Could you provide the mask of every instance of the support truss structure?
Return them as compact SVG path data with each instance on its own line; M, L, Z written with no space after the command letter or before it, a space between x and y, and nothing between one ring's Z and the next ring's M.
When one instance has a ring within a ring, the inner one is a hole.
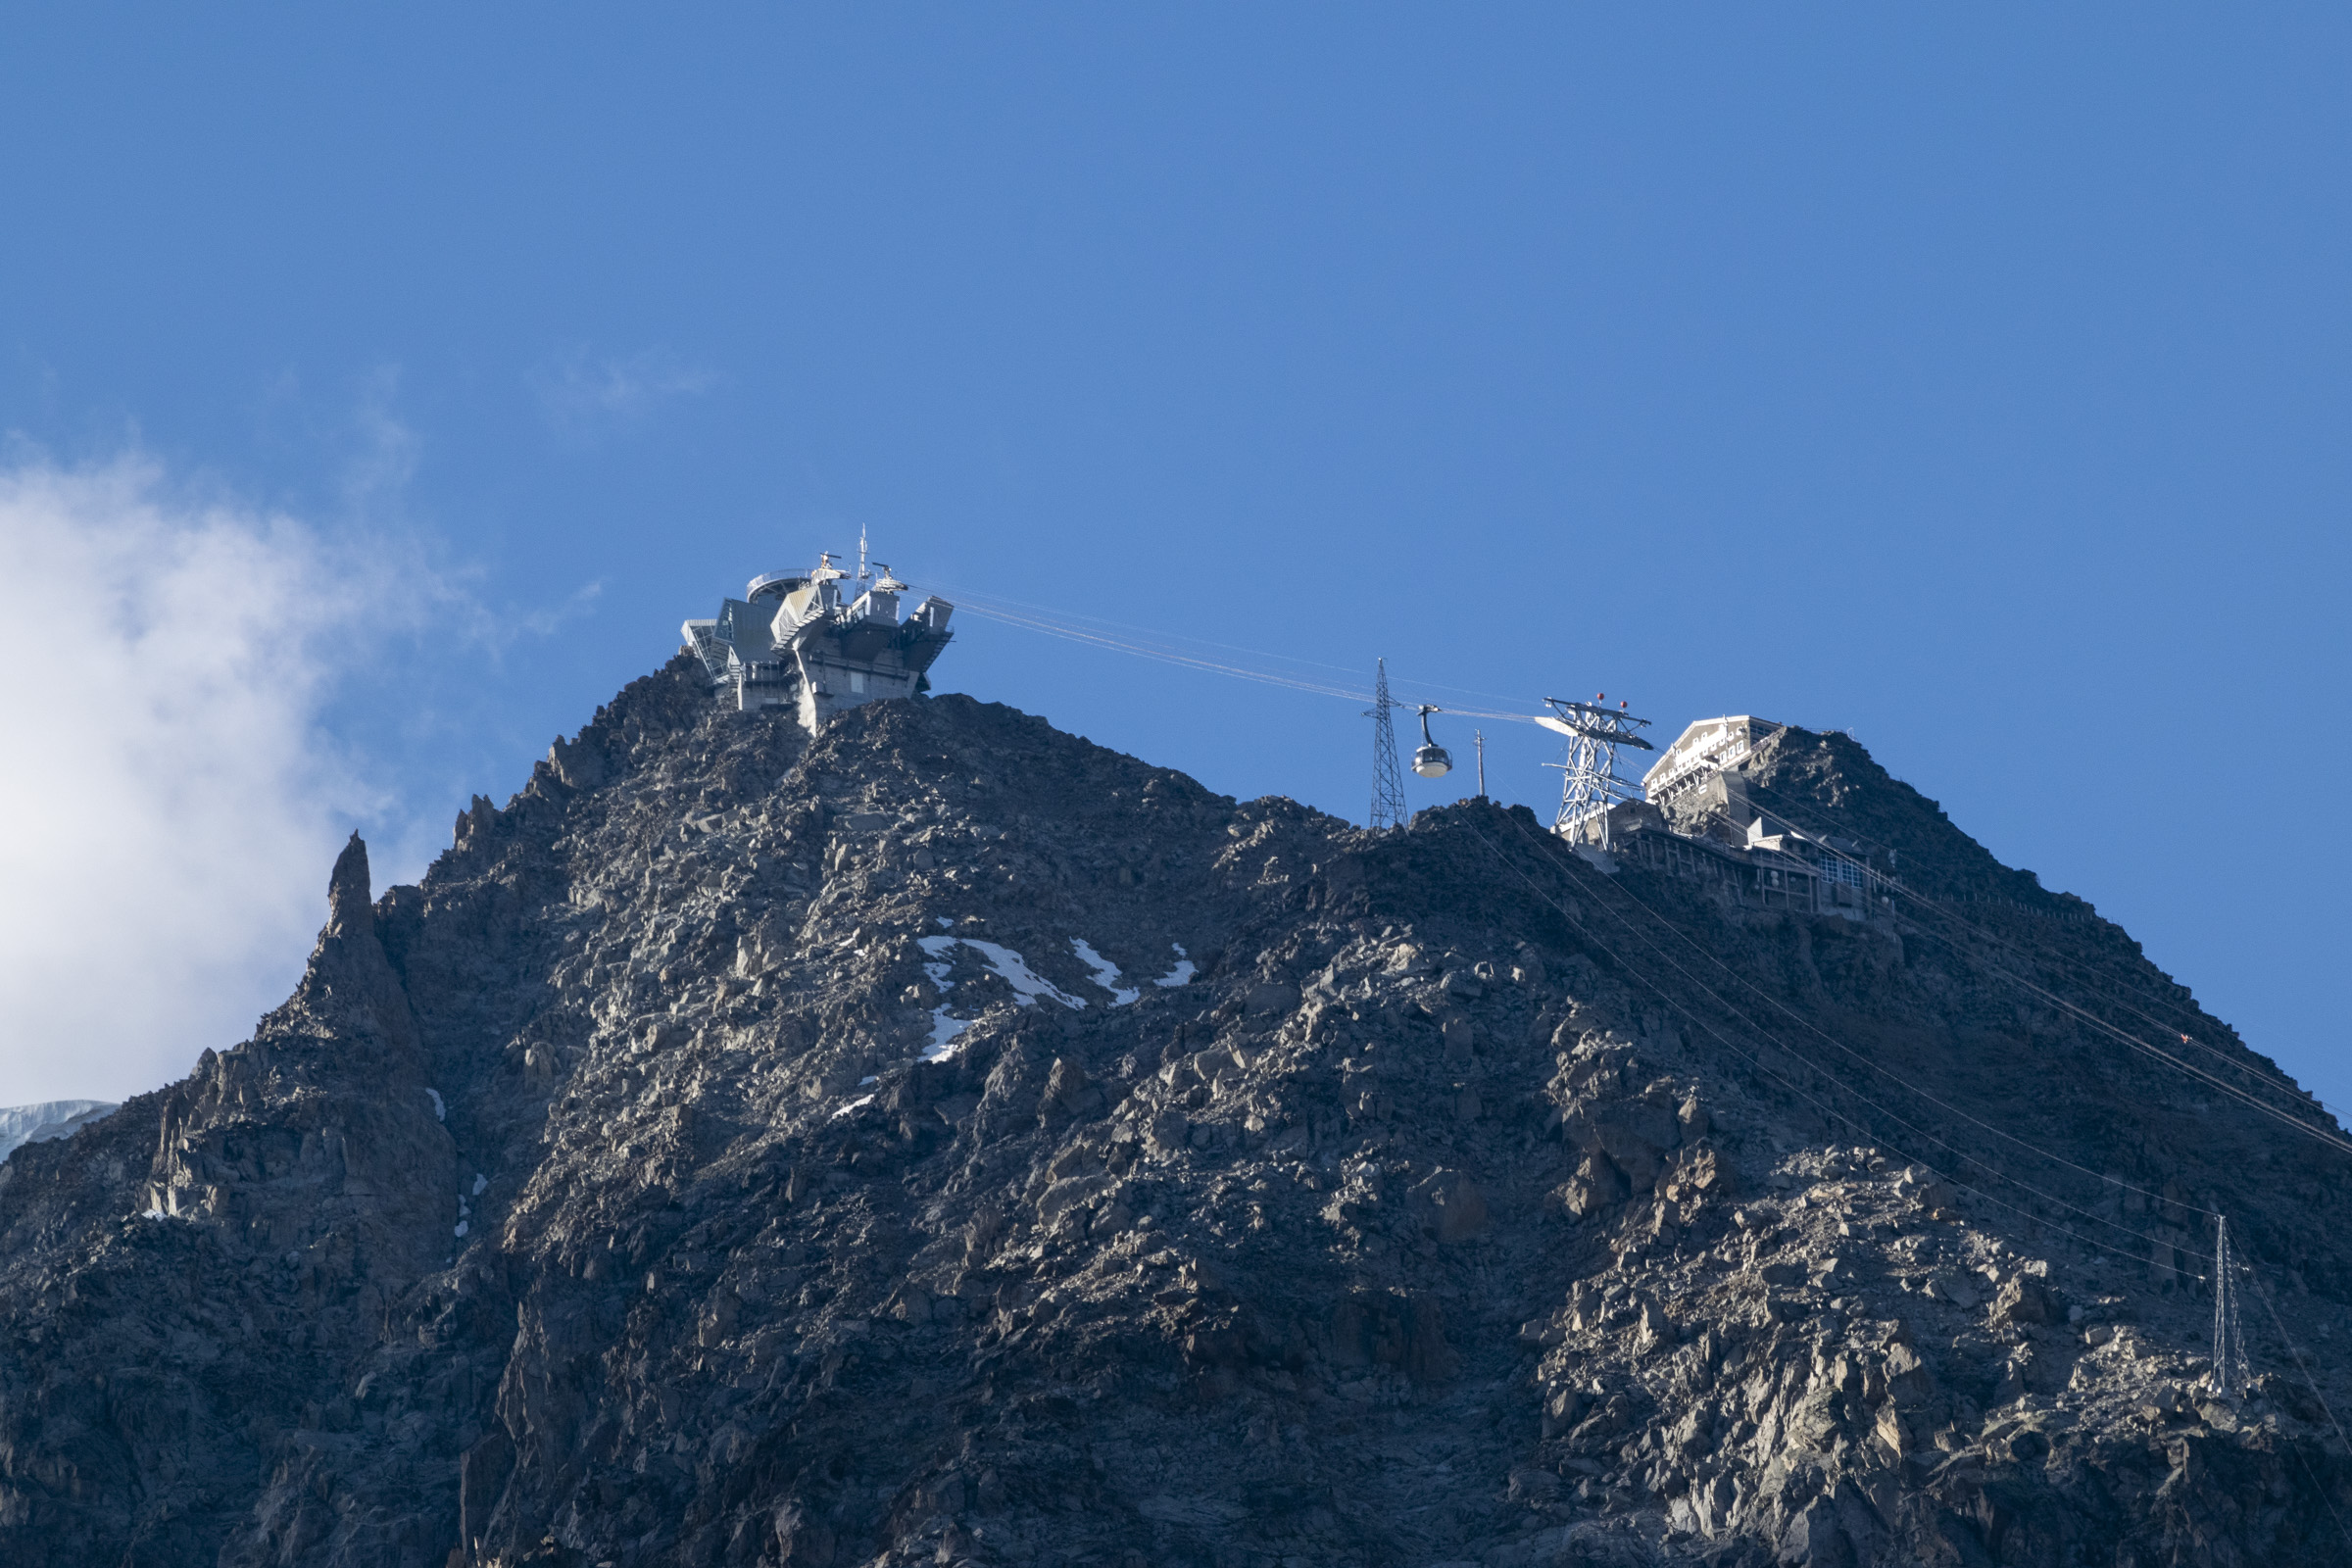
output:
M2244 1397L2250 1381L2249 1368L2238 1313L2238 1265L2229 1241L2226 1219L2217 1218L2214 1283L2215 1316L2212 1363L2215 1386L2223 1397L2234 1403Z
M1567 737L1567 756L1561 763L1549 764L1564 769L1563 792L1553 830L1567 838L1607 846L1609 808L1621 803L1642 798L1639 786L1617 777L1616 749L1624 745L1646 751L1655 749L1637 732L1650 721L1594 704L1546 698L1552 712L1539 717L1537 722Z
M1369 825L1376 831L1403 825L1408 820L1395 737L1392 701L1383 659L1379 661L1374 708L1365 712L1375 720L1372 793Z

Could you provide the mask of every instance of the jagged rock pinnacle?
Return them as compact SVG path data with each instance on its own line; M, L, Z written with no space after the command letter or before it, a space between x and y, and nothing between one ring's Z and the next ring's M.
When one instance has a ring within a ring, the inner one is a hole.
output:
M337 935L372 933L371 888L367 846L356 829L338 856L330 875L328 931Z

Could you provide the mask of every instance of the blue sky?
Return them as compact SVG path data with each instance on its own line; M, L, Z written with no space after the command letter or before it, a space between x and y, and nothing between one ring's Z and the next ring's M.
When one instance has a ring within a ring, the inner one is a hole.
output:
M2352 22L2330 8L1625 9L1297 7L473 8L72 11L15 19L0 64L0 504L20 656L47 673L0 702L38 742L1 764L17 930L39 926L51 946L1 974L0 1102L143 1088L243 1033L299 970L337 836L357 820L388 874L415 875L473 790L505 799L546 748L749 577L870 536L903 578L1327 663L1527 699L1608 690L1667 729L1726 710L1847 728L1997 853L2124 920L2158 959L2332 1102L2352 1102L2341 1016L2345 630ZM1245 796L1278 791L1361 819L1368 736L1355 705L1088 651L971 618L938 677ZM122 1004L121 903L88 891L91 867L154 883L142 920L157 995ZM1543 802L1552 751L1523 726L1490 725L1494 794ZM202 690L107 701L214 635Z

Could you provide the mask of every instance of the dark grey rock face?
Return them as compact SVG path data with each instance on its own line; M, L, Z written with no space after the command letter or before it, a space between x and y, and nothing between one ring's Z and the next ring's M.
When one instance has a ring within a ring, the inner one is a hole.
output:
M1277 800L1239 804L1007 710L955 698L860 707L809 742L787 717L717 711L679 663L631 686L502 809L478 800L423 884L369 898L364 846L344 852L308 976L251 1039L69 1139L24 1146L0 1165L0 1561L68 1564L847 1564L2339 1563L2352 1463L2250 1296L2257 1389L2233 1405L2211 1391L2199 1210L2226 1211L2298 1343L2342 1333L2350 1161L2025 995L1993 970L2027 968L2102 1017L2166 1004L2236 1079L2318 1124L2289 1085L2145 963L2121 932L1999 866L1844 739L1790 732L1748 764L1753 774L1965 894L1982 934L1742 910L1692 882L1570 858L1521 813L1465 803L1380 837Z

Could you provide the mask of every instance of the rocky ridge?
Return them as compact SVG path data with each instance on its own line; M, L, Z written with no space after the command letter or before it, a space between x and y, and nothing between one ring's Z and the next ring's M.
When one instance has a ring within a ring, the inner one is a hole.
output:
M0 1159L22 1144L67 1137L117 1109L117 1103L84 1100L74 1100L0 1107Z
M2343 1324L2349 1158L2005 981L2017 969L2117 1024L2175 1021L2227 1080L2325 1134L2333 1124L2089 908L2002 867L1844 737L1786 732L1743 766L1756 786L1899 857L1909 882L1965 904L1966 926L1914 907L1854 923L1740 908L1698 884L1570 855L1526 813L1466 802L1379 836L1277 799L1239 803L1004 709L954 697L864 706L809 741L785 718L715 710L680 662L629 687L501 809L478 798L422 884L372 895L357 839L332 871L328 920L297 994L186 1080L0 1164L0 1544L9 1559L144 1564L1299 1563L2314 1563L2343 1559L2352 1460L2279 1329L2343 1409L2325 1349ZM2226 1400L2211 1378L2207 1211L2226 1212L2267 1294L2248 1307L2255 1388Z

